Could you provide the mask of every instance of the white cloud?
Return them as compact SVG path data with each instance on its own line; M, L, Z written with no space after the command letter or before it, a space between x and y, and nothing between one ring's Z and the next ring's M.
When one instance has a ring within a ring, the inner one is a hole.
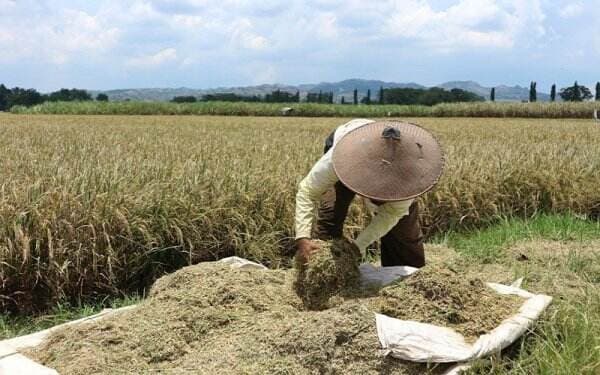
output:
M12 8L16 6L16 1L14 0L0 0L0 15L2 12L2 10L4 10L7 8Z
M564 7L559 11L559 15L563 18L571 18L576 17L582 14L584 9L583 5L579 2L574 2L576 3L570 3Z
M374 78L401 79L398 74L410 74L411 65L398 70L397 61L413 61L412 72L428 72L427 81L445 72L431 72L431 67L447 62L448 69L462 69L460 61L481 64L481 56L491 55L490 68L500 72L515 61L527 61L532 55L549 63L537 70L575 72L560 65L569 51L582 50L590 61L600 55L600 39L597 25L593 22L580 26L577 16L583 14L591 20L598 19L597 11L585 1L515 0L288 0L268 0L257 2L253 0L104 0L100 2L86 2L79 0L0 0L0 68L50 63L61 65L60 72L68 78L72 68L125 80L136 76L135 85L150 85L148 73L137 75L132 68L124 77L117 66L155 68L157 73L166 66L182 68L160 77L166 82L173 80L177 73L201 86L209 79L225 85L227 79L238 83L281 80L288 82L334 79L369 74ZM381 59L372 69L366 67L370 55ZM464 68L464 72L483 70ZM512 77L525 72L512 72Z
M178 27L186 27L192 29L198 28L203 26L205 22L204 21L203 17L199 16L189 15L174 15L172 21L172 23Z
M3 19L7 22L0 24L0 49L4 51L0 56L0 61L18 61L24 59L38 59L47 60L55 64L63 64L75 57L80 58L84 55L91 56L101 54L108 51L117 44L120 36L120 31L118 27L110 25L98 17L79 10L65 9L54 15L33 14L23 19L23 9L15 9L8 17Z
M524 33L532 28L539 37L544 34L543 22L544 18L539 1L530 1L525 4L519 0L506 1L486 0L462 0L457 4L444 10L436 11L425 1L409 0L397 2L390 17L385 23L385 32L396 37L424 42L428 46L442 52L448 52L472 47L505 48L513 47Z
M249 19L243 18L236 22L231 28L231 35L230 40L234 47L240 47L252 50L263 50L267 48L269 44L268 39L254 31L254 25Z
M130 67L156 67L168 62L171 62L177 60L177 53L176 49L172 48L166 48L154 54L127 59L126 65Z

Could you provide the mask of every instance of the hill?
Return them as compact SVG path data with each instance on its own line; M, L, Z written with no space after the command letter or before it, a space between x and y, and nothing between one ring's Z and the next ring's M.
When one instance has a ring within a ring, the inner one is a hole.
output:
M284 91L293 92L300 91L301 96L305 96L309 92L333 92L336 100L343 96L348 100L352 99L354 89L358 89L358 95L361 99L370 89L373 100L377 98L380 87L389 88L419 88L423 89L428 87L412 82L402 83L360 79L350 79L337 82L323 82L315 84L288 85L284 84L266 84L253 86L233 87L221 87L206 89L196 89L184 87L176 88L153 88L123 89L103 91L89 90L94 97L100 93L107 94L112 101L130 100L135 101L168 101L177 96L193 96L200 97L207 94L228 92L240 95L264 95L278 89ZM529 96L529 91L527 87L499 85L496 89L496 100L501 101L518 101L527 100ZM466 90L488 99L492 87L485 87L474 81L451 81L434 86L449 90L455 88ZM549 95L538 91L538 100L543 101L549 100Z

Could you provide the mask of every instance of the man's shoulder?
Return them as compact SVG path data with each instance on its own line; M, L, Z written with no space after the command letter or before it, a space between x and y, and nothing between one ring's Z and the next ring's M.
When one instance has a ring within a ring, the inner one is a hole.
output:
M340 139L346 134L351 131L355 129L375 121L370 119L364 119L360 118L358 119L354 119L347 122L341 125L336 129L334 139L335 142Z

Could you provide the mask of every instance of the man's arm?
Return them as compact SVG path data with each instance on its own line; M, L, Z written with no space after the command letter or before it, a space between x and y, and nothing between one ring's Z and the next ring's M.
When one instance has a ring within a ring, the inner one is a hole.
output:
M397 224L400 219L409 213L409 208L413 201L412 199L410 200L395 202L390 202L380 205L377 210L377 214L373 218L370 223L360 234L355 241L356 244L364 256L366 252L366 249L370 244L384 236Z
M295 237L297 240L303 238L311 238L311 230L314 219L316 207L322 196L327 190L334 186L338 179L334 171L331 156L333 150L328 150L313 167L306 177L300 182L296 198L295 225Z

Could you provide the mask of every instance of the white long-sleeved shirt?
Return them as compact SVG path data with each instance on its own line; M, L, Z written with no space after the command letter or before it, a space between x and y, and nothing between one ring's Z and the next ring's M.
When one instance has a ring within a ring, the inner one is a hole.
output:
M339 179L335 173L332 160L332 155L338 141L349 132L374 121L365 119L355 119L337 128L335 132L333 145L313 167L306 177L301 182L296 197L295 228L296 234L295 238L310 238L312 225L317 205L325 192L334 186ZM377 206L365 198L367 206L375 214L369 225L360 233L355 242L363 255L369 245L383 236L404 216L408 214L412 199L403 201L387 202Z

